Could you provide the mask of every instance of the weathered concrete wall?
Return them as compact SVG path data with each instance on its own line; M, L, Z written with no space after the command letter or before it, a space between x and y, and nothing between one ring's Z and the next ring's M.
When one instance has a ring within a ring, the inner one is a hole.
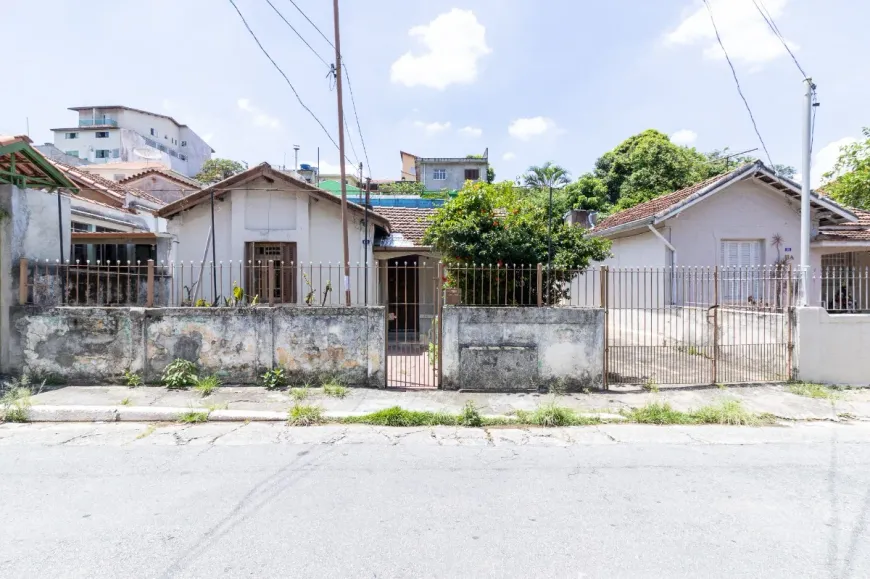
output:
M178 357L195 362L204 373L216 373L227 383L254 384L267 369L283 366L294 383L317 382L333 376L350 385L380 387L385 384L384 308L380 306L344 308L259 308L247 309L213 308L44 308L33 306L14 306L11 317L10 366L12 371L27 371L54 375L70 383L114 383L127 369L142 374L148 382L157 382L167 364Z
M443 309L442 348L443 377L442 389L525 391L564 385L568 391L602 387L604 343L604 310L591 308L501 308L448 306Z

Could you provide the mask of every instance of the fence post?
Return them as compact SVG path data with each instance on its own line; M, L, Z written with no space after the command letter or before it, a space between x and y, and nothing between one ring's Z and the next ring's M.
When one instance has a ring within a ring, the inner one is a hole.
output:
M608 332L608 324L609 320L608 309L608 266L601 266L599 270L600 284L600 305L604 312L603 341L603 360L602 385L604 390L609 390L608 377L609 356L608 343L609 339Z
M543 303L543 279L542 281L543 273L543 267L542 263L537 263L537 306L541 307Z
M147 277L146 300L146 307L153 307L154 303L154 260L150 258L147 262Z
M719 265L714 266L713 281L714 288L713 321L713 345L712 368L712 375L711 384L716 384L717 380L718 352L718 320L719 298Z
M20 305L24 305L27 303L28 293L28 258L20 258L19 275L19 301Z
M267 269L268 280L267 285L267 289L269 296L268 302L271 307L274 303L274 297L275 273L274 260L268 260Z
M444 263L439 261L438 270L438 276L436 284L436 308L437 330L436 344L437 348L436 363L437 365L435 378L437 388L441 388L443 369L443 348L442 344L443 332L443 321L444 291L443 287L445 276L445 270Z

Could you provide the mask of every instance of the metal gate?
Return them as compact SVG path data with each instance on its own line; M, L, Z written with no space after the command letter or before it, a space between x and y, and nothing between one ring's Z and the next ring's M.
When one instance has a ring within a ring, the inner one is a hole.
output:
M601 295L606 314L605 376L608 384L713 384L785 381L793 377L794 318L797 284L791 269L780 267L724 268L718 267L698 268L653 268L617 269L603 268L601 277L604 288Z
M388 259L386 269L387 311L386 329L387 369L387 387L411 389L434 389L438 387L440 374L441 310L441 277L439 263L425 262L419 255Z

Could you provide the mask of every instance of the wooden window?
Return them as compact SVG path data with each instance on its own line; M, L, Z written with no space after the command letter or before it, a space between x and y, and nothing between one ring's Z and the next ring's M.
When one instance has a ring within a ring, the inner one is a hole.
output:
M268 260L274 261L274 289L273 297L275 303L296 303L297 264L296 243L280 242L247 242L245 246L247 272L245 282L245 292L250 296L259 296L260 303L269 303Z
M480 179L480 169L465 169L465 180L476 181Z

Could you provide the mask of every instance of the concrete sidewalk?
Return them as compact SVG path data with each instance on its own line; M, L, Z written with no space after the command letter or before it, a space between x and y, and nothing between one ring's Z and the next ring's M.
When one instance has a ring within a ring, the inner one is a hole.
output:
M326 397L320 389L312 388L302 403L320 406L327 417L360 415L396 406L411 410L457 413L471 400L483 415L509 415L518 410L532 411L541 404L555 400L559 405L571 408L578 412L616 418L620 410L641 407L653 401L669 402L676 410L687 411L727 399L740 400L749 412L770 414L784 420L870 420L870 388L836 391L831 399L810 398L790 393L788 385L754 385L722 388L663 388L658 392L648 392L634 387L615 387L607 391L595 391L587 394L483 393L440 391L407 391L364 389L350 389L344 399ZM123 386L67 386L50 389L33 396L32 420L86 420L172 421L181 413L199 409L212 411L209 420L230 421L259 420L285 420L287 411L295 402L287 390L269 391L259 387L222 387L206 398L192 390L174 390L153 386L130 388Z

